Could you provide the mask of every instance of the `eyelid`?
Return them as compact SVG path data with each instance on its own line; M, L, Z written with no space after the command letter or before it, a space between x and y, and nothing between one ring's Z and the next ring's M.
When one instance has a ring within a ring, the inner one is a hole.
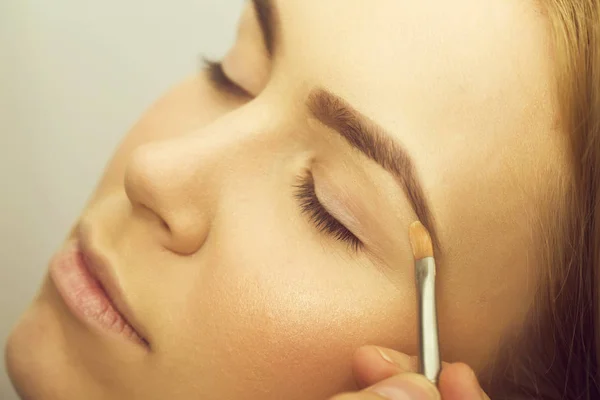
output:
M239 97L248 98L252 98L253 96L227 76L220 61L214 61L204 58L203 61L203 65L210 82L217 91L224 92Z
M313 177L311 172L309 171L298 178L300 183L295 185L296 191L295 196L300 203L301 211L307 215L318 230L348 244L353 251L362 250L363 244L357 236L325 208L317 196Z
M319 179L319 185L314 188L321 203L324 207L359 238L365 245L369 236L365 230L365 224L371 221L364 215L363 208L357 200L355 191L347 185L356 185L359 181L356 176L357 171L353 170L342 175L334 173L332 168L327 167L323 163L317 162L312 165L313 172ZM355 177L349 180L345 179L351 176Z
M352 199L345 190L337 185L331 186L327 179L322 179L319 185L315 187L316 195L320 203L328 213L347 229L365 246L371 247L371 241L369 240L369 235L365 232L364 219L360 220L353 211L357 206L352 204Z

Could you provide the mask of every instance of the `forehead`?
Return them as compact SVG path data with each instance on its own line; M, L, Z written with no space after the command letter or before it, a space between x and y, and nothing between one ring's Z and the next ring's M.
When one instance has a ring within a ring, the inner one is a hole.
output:
M290 81L309 86L321 85L346 99L359 110L389 130L412 154L433 197L439 191L437 184L449 185L453 179L462 179L467 171L481 173L480 166L497 157L501 149L515 155L502 166L523 167L518 155L521 150L530 162L536 157L529 151L539 141L552 142L546 135L554 126L555 101L548 24L535 2L516 0L460 0L449 2L442 0L413 1L403 0L301 0L276 0L281 30L273 81L286 82L284 86L288 91Z
M401 117L404 124L423 125L432 120L441 121L448 112L454 112L458 104L473 108L496 97L506 99L507 91L539 91L539 72L548 69L548 51L546 43L546 22L532 2L507 0L461 0L449 2L441 0L416 1L398 0L301 0L274 1L280 11L283 36L281 41L282 62L290 66L285 70L301 75L301 80L323 85L344 96L363 111L385 125L396 124Z
M526 222L543 196L546 172L551 175L562 166L550 160L558 160L563 149L554 130L555 103L551 50L547 22L535 2L511 0L426 0L422 1L394 0L280 0L275 2L280 14L281 38L273 74L273 82L299 82L308 86L323 86L346 99L359 110L389 130L412 155L441 230L442 241L450 244L448 262L460 265L485 264L487 268L454 270L457 275L468 274L484 288L497 272L511 273L493 264L509 262L516 268L523 268L518 260L525 260L529 233Z

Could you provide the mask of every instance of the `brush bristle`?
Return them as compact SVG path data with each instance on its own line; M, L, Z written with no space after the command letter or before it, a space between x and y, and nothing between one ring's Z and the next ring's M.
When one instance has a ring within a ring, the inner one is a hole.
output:
M420 221L415 221L410 225L409 230L409 235L410 241L412 248L414 257L416 260L421 259L427 257L433 257L433 247L431 238L427 230Z

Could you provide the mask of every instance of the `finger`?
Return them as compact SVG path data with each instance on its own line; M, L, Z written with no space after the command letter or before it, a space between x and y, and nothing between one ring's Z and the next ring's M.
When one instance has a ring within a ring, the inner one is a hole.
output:
M417 361L415 357L411 357L402 353L390 349L374 346L363 346L356 351L353 358L353 373L357 384L360 389L373 385L378 382L395 375L406 372L415 372L417 367Z
M439 382L439 390L444 400L489 400L489 398L482 390L475 374L471 368L465 364L461 363L456 363L445 366L440 375Z
M379 395L375 393L369 392L358 392L356 393L346 393L335 396L329 400L382 400L386 398Z
M403 373L384 380L358 393L348 393L336 396L330 400L380 400L384 399L391 400L440 400L440 394L434 385L421 375L413 373Z

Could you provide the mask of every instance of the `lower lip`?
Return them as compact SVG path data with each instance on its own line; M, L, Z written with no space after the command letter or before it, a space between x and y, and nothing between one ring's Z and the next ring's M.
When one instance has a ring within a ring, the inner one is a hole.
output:
M77 246L73 246L58 253L51 262L49 268L50 276L63 300L74 315L84 322L103 331L113 333L140 344L144 342L134 329L116 309L100 284L90 273L84 257Z

